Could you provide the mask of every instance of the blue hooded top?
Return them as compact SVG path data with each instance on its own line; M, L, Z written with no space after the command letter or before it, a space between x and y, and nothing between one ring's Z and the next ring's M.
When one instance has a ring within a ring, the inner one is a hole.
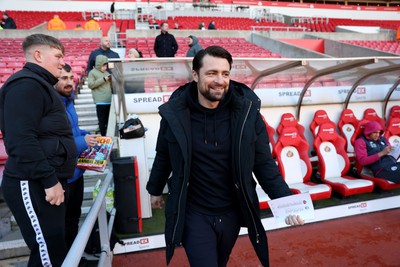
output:
M74 98L74 93L72 90L72 94L70 98L64 97L66 96L61 96L63 102L65 106L67 115L71 125L73 135L77 149L77 158L86 148L87 150L88 146L84 138L86 134L91 134L87 131L79 129L78 118L75 107L73 102ZM81 176L82 176L85 171L84 169L76 168L75 169L73 177L68 179L66 182L71 183L77 180Z

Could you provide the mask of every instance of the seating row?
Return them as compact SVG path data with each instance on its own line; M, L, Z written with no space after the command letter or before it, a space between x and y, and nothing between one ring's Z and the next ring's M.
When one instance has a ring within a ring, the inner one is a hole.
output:
M273 21L269 22L263 21L257 22L253 19L247 18L241 18L219 17L191 16L192 17L180 16L176 16L174 17L169 17L167 21L171 28L172 28L175 23L177 23L180 25L180 29L199 29L199 23L203 22L206 29L212 20L215 22L215 27L219 30L251 30L253 26L270 26L285 27L289 27L290 25L280 22ZM157 20L157 23L160 25L164 20Z
M226 38L220 37L222 38L199 38L199 44L204 48L213 45L219 45L225 48L231 53L233 57L254 57L261 58L259 57L272 58L279 58L282 56L278 53L273 53L270 51L245 40L245 38ZM156 57L154 50L154 38L128 38L126 43L127 53L131 48L135 48L142 52L144 58L151 57ZM179 57L185 57L187 52L189 48L186 43L185 38L180 37L176 38L179 47L176 56Z
M288 113L283 114L276 130L279 137L275 142L274 136L275 130L264 120L270 140L270 148L280 171L293 193L310 193L312 200L330 198L333 191L345 196L371 192L376 187L382 190L390 190L396 188L400 188L400 184L396 184L381 178L374 177L368 169L360 165L354 158L354 143L357 138L362 135L365 124L372 120L378 121L386 130L384 136L392 143L400 143L400 106L394 106L391 110L387 127L385 127L385 121L377 115L376 111L370 108L366 109L362 120L358 120L350 109L343 110L337 125L340 131L337 131L336 124L330 120L325 110L319 110L315 112L314 117L309 127L314 139L312 144L318 159L318 173L323 183L314 183L310 181L312 174L312 166L309 154L310 145L304 135L305 127L299 124L292 114ZM261 208L268 208L268 198L258 185L257 191L259 196ZM355 166L361 179L347 175L351 167L351 160L355 160Z
M400 47L399 42L393 41L386 41L366 40L343 40L341 41L346 43L360 46L365 47L376 50L393 53L396 54L400 54Z
M400 21L396 21L390 20L391 21L381 20L356 20L352 19L334 18L330 18L324 21L312 20L310 17L310 20L306 22L298 22L294 23L294 26L303 27L307 27L310 31L321 32L334 32L337 26L364 26L379 27L385 29L393 30L397 30L397 28L400 23Z

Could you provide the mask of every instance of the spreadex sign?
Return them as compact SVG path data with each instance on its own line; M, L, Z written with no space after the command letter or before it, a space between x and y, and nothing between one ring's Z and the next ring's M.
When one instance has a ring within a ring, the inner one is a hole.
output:
M122 240L124 241L124 245L116 244L114 250L113 249L114 254L118 254L130 252L140 251L144 250L160 248L165 247L165 242L164 235L152 235L150 236L146 236L134 238L126 239Z
M128 113L140 114L147 113L157 113L160 105L168 101L172 93L173 92L159 92L155 93L143 93L125 94L126 105ZM254 91L258 96L261 99L262 107L297 106L303 88L298 87L296 88L258 88ZM305 93L302 103L303 105L343 103L345 100L350 90L349 86L325 86L323 87L310 87ZM349 101L353 102L383 101L391 85L365 85L357 87ZM396 90L391 96L391 100L400 100L400 91ZM117 95L114 95L114 100L117 101ZM117 111L118 109L118 103L116 102Z

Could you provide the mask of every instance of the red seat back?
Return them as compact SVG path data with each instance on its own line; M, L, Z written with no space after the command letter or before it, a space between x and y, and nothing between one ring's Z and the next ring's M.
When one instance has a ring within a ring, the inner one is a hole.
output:
M359 121L355 116L352 110L350 109L346 109L342 111L342 112L338 122L338 128L341 135L345 138L346 142L346 151L349 152L353 153L354 152L354 148L351 142L351 138L352 138L356 130L357 124L358 126Z
M281 118L281 120L276 130L279 136L282 132L285 127L295 127L297 130L299 136L305 140L306 140L305 136L304 135L305 127L298 123L298 122L293 115L294 114L288 113L284 113Z
M397 144L395 143L400 144L400 117L391 117L389 120L384 136L389 142L392 145Z
M325 110L317 110L314 115L314 117L309 127L311 132L313 135L315 137L319 130L320 125L329 122L333 123L330 119L328 115Z
M278 164L279 169L282 175L288 184L299 182L308 182L312 173L312 168L310 160L308 156L309 145L306 140L302 138L298 132L297 128L293 127L284 127L275 146L274 151L277 158Z
M386 124L385 120L377 115L377 113L374 108L369 108L364 111L363 120L374 121L376 121L381 124L382 127L385 131L386 125L384 124Z
M274 137L275 131L273 127L269 125L264 116L262 114L261 116L265 124L267 131L269 139L270 145L270 149L273 157L275 157L273 150L273 147L274 149L276 143Z
M350 167L350 162L346 152L345 147L346 142L344 138L340 136L336 130L334 123L328 122L321 125L317 135L315 136L314 143L314 148L317 153L319 161L319 168L320 174L322 179L329 177L336 177L345 175L348 171Z
M390 111L389 118L389 119L395 117L400 118L400 106L398 105L396 105L392 107Z

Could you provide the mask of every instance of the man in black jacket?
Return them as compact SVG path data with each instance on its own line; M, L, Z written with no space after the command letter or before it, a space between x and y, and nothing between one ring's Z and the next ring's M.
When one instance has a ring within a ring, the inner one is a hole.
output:
M93 50L89 56L87 70L87 75L93 69L95 65L96 57L99 55L103 55L110 59L111 58L120 58L119 54L111 49L111 45L110 38L106 36L101 37L100 46L98 49ZM112 72L108 69L107 70L108 72Z
M173 35L168 33L168 23L164 21L161 25L161 34L156 37L154 45L154 50L158 58L159 57L174 57L178 49L178 45L174 36Z
M254 174L264 191L273 199L291 195L291 191L279 173L271 154L267 132L260 111L260 100L253 91L243 84L230 80L232 58L229 52L218 46L211 46L203 50L199 51L193 59L193 81L177 89L168 102L159 107L159 111L162 118L157 142L155 159L147 186L153 208L160 208L163 204L162 192L167 183L169 191L165 210L166 214L165 236L166 242L167 265L172 258L175 246L183 244L191 266L226 266L232 249L235 243L241 226L247 227L250 239L263 266L269 266L267 238L259 216L259 204L255 188ZM305 223L300 217L292 215L285 219L288 225L299 225Z
M76 164L77 151L65 108L59 96L53 87L57 82L64 64L63 57L64 47L56 38L41 34L34 34L25 38L22 45L25 57L27 62L23 69L11 76L2 87L0 95L0 125L3 135L8 159L5 167L2 185L5 199L19 226L24 239L31 252L28 266L61 266L67 252L65 241L65 214L64 193L67 179L73 176Z

